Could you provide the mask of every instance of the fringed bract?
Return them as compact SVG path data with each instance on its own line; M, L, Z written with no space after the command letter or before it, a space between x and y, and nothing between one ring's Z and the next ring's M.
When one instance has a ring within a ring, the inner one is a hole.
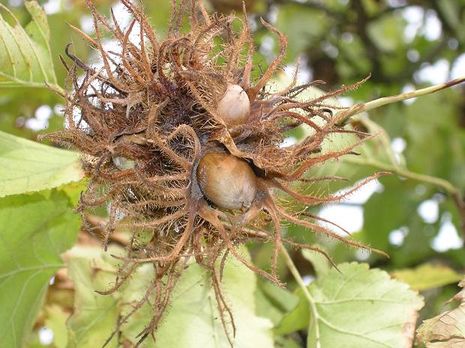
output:
M141 341L156 330L180 273L179 264L191 257L210 270L223 325L234 327L232 315L220 289L221 258L231 253L253 271L278 284L276 273L278 254L283 244L324 252L313 245L303 245L282 236L280 227L284 221L304 227L318 234L323 234L356 248L370 248L335 233L318 223L319 218L305 210L295 211L279 203L278 194L307 207L340 200L354 190L341 195L315 196L301 194L294 183L337 178L305 178L308 169L352 152L354 147L322 154L321 145L330 133L351 132L341 126L340 118L334 116L327 104L329 99L357 86L345 87L311 100L301 101L298 96L312 85L296 86L296 79L282 91L271 93L265 88L280 66L286 51L287 38L264 20L262 25L278 37L280 48L278 54L257 80L253 81L255 49L247 20L232 16L208 15L200 0L173 1L171 24L167 37L162 40L154 32L142 10L127 0L121 0L133 18L125 28L121 27L113 14L111 20L100 15L89 0L95 24L95 39L80 33L99 54L103 66L94 69L66 50L73 63L68 69L73 90L68 94L65 113L67 126L64 130L47 136L54 141L78 149L83 155L84 166L90 179L87 190L81 197L80 208L86 222L88 213L97 207L106 206L109 211L109 219L105 226L105 245L115 229L125 228L133 232L116 284L105 293L112 293L128 280L140 264L149 263L154 266L156 277L146 295L128 316L148 301L153 307L154 315L140 336ZM238 254L237 245L251 240L274 243L274 251L270 273L255 266ZM292 146L282 147L286 132L305 124L313 130L312 135ZM105 32L110 32L119 45L119 53L105 49L103 37ZM219 169L205 168L218 164ZM232 28L242 26L238 32ZM233 182L237 177L244 181Z

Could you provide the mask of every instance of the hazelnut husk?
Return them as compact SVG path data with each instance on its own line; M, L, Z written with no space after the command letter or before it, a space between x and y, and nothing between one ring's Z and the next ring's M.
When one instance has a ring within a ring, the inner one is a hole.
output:
M114 286L104 293L116 292L142 264L150 263L155 271L153 286L139 302L133 304L129 316L149 301L153 309L153 316L140 336L142 340L156 330L187 258L193 256L198 263L210 270L223 325L229 333L224 316L233 317L221 291L219 275L223 257L229 253L260 275L279 284L276 273L278 254L284 245L307 248L324 253L315 246L300 244L282 235L281 227L284 222L299 225L309 231L336 239L349 246L369 248L354 240L343 237L318 223L319 218L308 212L308 207L340 200L364 183L340 195L303 194L299 188L314 181L338 179L329 177L313 178L307 174L314 167L351 153L356 144L337 150L321 152L322 144L332 134L354 132L363 138L365 134L344 128L332 112L327 100L357 86L344 87L310 100L298 99L313 84L297 85L295 76L290 85L279 91L271 92L267 85L282 64L287 44L285 36L263 20L261 25L279 38L279 53L256 81L251 78L260 69L254 65L255 46L247 20L233 16L209 15L200 0L181 0L174 3L170 29L165 39L160 41L150 25L142 9L127 0L121 0L133 18L123 29L114 16L110 20L101 15L88 0L95 24L95 38L82 34L101 56L101 67L95 68L84 63L67 49L66 53L73 64L68 65L70 85L65 112L67 127L62 131L47 136L51 141L80 150L89 182L87 189L82 195L79 208L85 223L96 208L105 207L110 211L105 228L105 246L112 232L120 228L133 234ZM236 247L249 241L274 244L271 272L260 269L240 255ZM303 125L312 130L305 139L291 146L282 146L287 133ZM121 45L121 53L106 50L102 43L106 31ZM232 28L233 21L243 26L238 32ZM128 317L122 317L115 332L127 321ZM129 39L135 35L139 41L135 43ZM123 167L117 163L131 163ZM184 31L186 21L190 27Z

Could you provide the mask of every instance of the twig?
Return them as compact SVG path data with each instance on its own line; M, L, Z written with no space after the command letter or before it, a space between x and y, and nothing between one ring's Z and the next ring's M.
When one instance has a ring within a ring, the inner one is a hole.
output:
M434 93L440 91L465 82L465 77L459 77L461 78L454 79L445 83L432 86L408 92L393 96L379 98L366 103L360 103L356 104L349 108L345 110L340 111L334 116L340 118L339 123L344 123L348 119L353 116L360 113L371 110L390 104Z
M458 210L461 221L461 227L464 238L465 240L465 201L463 197L460 193L461 192L457 192L451 194L453 200Z
M461 228L463 236L465 237L465 201L459 189L446 180L439 178L412 172L397 166L388 165L374 160L359 160L355 158L345 159L349 162L368 165L385 170L391 171L399 175L410 179L432 184L442 188L452 197L460 215L461 223ZM384 97L365 103L358 103L347 109L338 112L335 116L338 120L338 124L343 124L351 117L362 112L372 110L390 104L434 93L465 82L465 77L461 77L444 83L408 92L393 96Z

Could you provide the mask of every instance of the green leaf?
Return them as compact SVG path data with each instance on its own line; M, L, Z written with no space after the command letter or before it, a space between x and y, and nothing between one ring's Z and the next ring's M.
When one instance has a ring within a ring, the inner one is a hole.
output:
M456 34L461 41L463 41L465 37L460 27L464 25L461 20L461 13L460 2L456 2L444 0L440 0L438 3L438 7L440 11L442 16L444 16L444 21L453 28L457 34Z
M278 336L277 338L276 336L275 348L301 348L302 346L302 344L295 341L294 339L280 336Z
M258 286L255 294L256 296L256 313L260 316L268 318L276 325L282 320L283 316L294 308L297 304L299 300L298 297L286 289L281 288L268 281L258 279Z
M465 187L465 177L463 173L465 169L465 133L458 123L458 116L457 105L462 97L454 90L448 90L440 93L431 95L426 98L420 98L406 108L405 116L407 120L405 138L408 144L405 153L411 171L445 179L458 187Z
M136 302L143 297L153 278L153 267L147 264L140 267L120 290L110 295L100 295L94 290L105 290L114 283L117 270L116 262L109 254L121 254L122 250L114 248L107 253L98 248L76 247L66 253L66 262L69 268L69 274L75 285L75 311L68 321L69 342L68 347L101 347L116 328L118 318L128 313ZM216 300L209 272L197 264L193 263L184 270L172 295L172 300L158 329L155 333L156 343L149 336L141 347L213 348L230 347L219 316ZM233 313L236 327L235 348L262 347L274 347L270 320L256 316L255 304L256 276L235 259L231 257L226 261L223 278L221 283L225 298ZM119 340L134 344L138 341L137 335L145 328L152 316L151 306L146 304L133 314L121 328ZM107 347L117 347L118 343L116 335L109 343Z
M411 347L418 311L423 305L423 300L418 294L408 288L406 284L390 279L387 273L378 269L369 269L367 264L345 263L338 266L339 270L330 270L327 274L311 284L309 290L315 302L315 311L310 321L307 344L307 348L316 347L326 348L333 347L341 347L342 341L344 347L368 347L372 348L381 347Z
M117 295L106 296L96 293L95 290L105 290L115 279L117 269L109 262L105 260L110 256L104 253L100 248L91 248L75 247L65 255L69 275L75 285L75 289L74 312L67 323L69 331L69 348L75 347L84 348L102 347L115 329L119 313L117 302ZM116 336L109 343L106 347L117 347Z
M156 334L156 341L155 345L147 343L147 347L208 348L230 347L228 340L221 322L209 272L197 264L191 263L183 273L172 295L172 301L166 314ZM273 342L271 330L272 324L269 320L256 316L255 303L256 275L234 258L230 257L226 262L221 287L226 300L232 311L236 328L236 334L234 341L234 348L273 347ZM123 297L123 303L128 303L143 294L151 279L149 270L145 269L137 276L139 284L133 281ZM136 342L135 336L142 330L148 319L149 312L140 311L128 326L123 328L123 335L132 342Z
M352 128L359 128L368 133L376 136L363 142L353 150L359 154L358 156L346 155L334 160L328 161L320 166L316 166L309 171L309 177L316 176L341 176L350 179L349 183L344 181L336 181L332 183L325 182L312 184L312 188L318 191L317 189L328 191L329 186L331 192L350 187L355 181L364 179L378 171L393 170L391 168L402 167L404 161L401 156L396 156L393 152L390 145L391 140L385 130L377 124L367 118L358 118L352 124ZM326 153L345 149L356 144L362 139L353 134L334 134L327 137L322 146L322 152Z
M68 345L68 337L67 332L66 321L69 317L69 313L65 312L61 307L55 304L53 304L44 308L45 316L46 314L45 326L53 331L53 342L54 348L66 348Z
M285 34L288 39L287 59L290 61L294 61L297 56L303 51L317 42L321 41L322 36L326 34L332 23L330 19L322 13L299 5L289 4L280 6L278 14L276 26L281 32ZM305 22L305 26L301 24Z
M465 344L465 289L462 289L458 294L454 296L452 300L459 301L459 306L454 309L446 311L440 315L424 321L417 331L417 340L429 348L436 348L463 347ZM465 280L462 280L459 284L460 287L465 288Z
M424 264L412 269L397 270L391 273L393 277L410 285L411 288L420 291L439 287L460 281L463 277L463 275L446 266L442 265L428 264Z
M404 182L400 182L397 177L389 177L382 180L384 188L383 192L377 192L372 195L366 203L364 207L364 228L365 232L364 239L365 242L382 249L388 252L390 247L389 240L389 233L394 230L408 223L414 213L416 215L416 203L414 199L410 194L409 188ZM389 209L384 208L389 207Z
M405 20L402 16L394 15L384 16L380 19L369 24L367 33L371 39L382 52L386 52L398 50L405 45L404 36Z
M47 85L60 89L57 85L57 81L50 49L50 32L47 21L46 14L40 6L37 1L26 1L25 6L31 16L31 21L25 28L21 27L19 21L9 9L0 3L0 86L15 86L44 87ZM10 18L10 22L6 21Z
M308 326L309 321L310 317L310 313L308 303L300 288L295 292L299 299L299 300L292 310L291 310L283 316L281 321L276 327L274 331L276 335L286 335L293 332L304 329Z
M230 346L220 321L214 292L211 286L210 275L197 264L193 264L184 273L173 295L174 299L169 312L158 333L157 347L202 348L209 347L216 348ZM253 347L273 347L273 341L271 335L271 321L255 316L254 292L256 287L256 276L236 260L231 258L225 268L222 288L232 311L237 331L234 340L234 347L240 348Z
M47 192L39 194L13 196L0 199L0 255L0 323L0 335L3 347L21 347L28 336L41 305L51 277L63 264L59 255L72 246L75 241L79 226L79 216L75 214L67 196L61 192Z
M313 251L306 249L302 249L301 252L302 256L308 261L312 264L316 276L320 277L326 274L331 269L331 265L329 261L323 254Z
M79 154L74 152L55 148L17 137L8 134L0 131L0 197L10 195L37 191L57 187L64 184L81 180L84 174L80 164Z

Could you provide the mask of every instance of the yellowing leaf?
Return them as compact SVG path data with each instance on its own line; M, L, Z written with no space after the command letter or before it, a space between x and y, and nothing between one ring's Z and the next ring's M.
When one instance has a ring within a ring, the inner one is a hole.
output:
M414 269L399 270L392 273L393 277L410 285L412 289L419 290L419 291L443 286L448 284L455 283L461 280L463 276L452 269L443 265L423 264Z
M79 154L69 151L55 148L17 137L8 134L0 131L0 197L16 194L32 192L57 187L72 182L78 181L82 179L84 175L80 163Z
M44 311L46 315L45 326L50 329L53 333L53 344L55 348L66 348L68 344L68 338L66 325L66 321L69 317L69 313L65 312L61 307L55 304L53 304L46 307Z
M150 264L142 265L118 291L110 295L100 295L94 290L106 290L114 283L117 271L116 262L109 254L120 254L122 250L114 248L109 253L97 248L81 247L74 247L65 257L69 270L69 274L75 285L75 311L68 321L69 342L68 347L90 348L102 346L116 328L118 320L134 308L135 303L143 297L148 287L152 286L153 268ZM149 348L163 348L167 347L186 348L230 348L230 344L224 331L219 314L209 272L197 264L192 262L183 272L172 295L171 301L159 327L155 334L156 342L149 336L140 347ZM256 276L235 259L230 256L225 265L222 283L225 298L233 313L236 327L236 334L234 341L234 348L273 348L272 325L270 320L255 315L255 302ZM150 305L146 304L133 314L106 347L119 347L118 342L123 342L134 344L139 340L137 336L149 322L153 313Z
M95 290L101 290L106 289L115 278L117 269L103 258L104 252L99 248L91 248L75 247L67 253L65 257L68 268L69 276L73 280L75 287L74 313L70 318L67 323L69 330L69 340L68 347L87 348L102 347L115 329L118 317L117 297L112 295L106 296L98 294ZM109 343L106 347L117 347L116 336Z
M156 343L157 348L171 347L186 348L226 348L230 347L219 317L215 296L212 287L209 273L198 264L191 264L184 273L173 295L174 300L168 313L158 332L158 337ZM265 318L261 318L255 315L254 293L256 286L256 276L231 256L224 270L222 286L226 300L232 311L236 327L236 335L234 339L234 348L252 348L256 347L267 348L273 347L273 341L271 335L271 322Z
M147 347L163 348L167 347L186 348L229 348L230 344L227 338L219 316L216 300L209 272L197 264L192 263L183 273L175 289L169 309L156 334L156 343L147 342ZM229 257L226 263L221 284L225 298L232 311L236 328L236 334L234 341L234 348L273 348L273 342L271 330L272 324L268 319L258 317L255 313L255 303L256 277L253 273L233 257ZM133 282L125 292L123 303L128 303L134 300L134 294L139 293L138 297L142 296L150 280L150 269L140 269L138 284ZM136 335L143 329L150 312L145 309L133 317L133 322L123 329L123 335L134 343L137 342Z

